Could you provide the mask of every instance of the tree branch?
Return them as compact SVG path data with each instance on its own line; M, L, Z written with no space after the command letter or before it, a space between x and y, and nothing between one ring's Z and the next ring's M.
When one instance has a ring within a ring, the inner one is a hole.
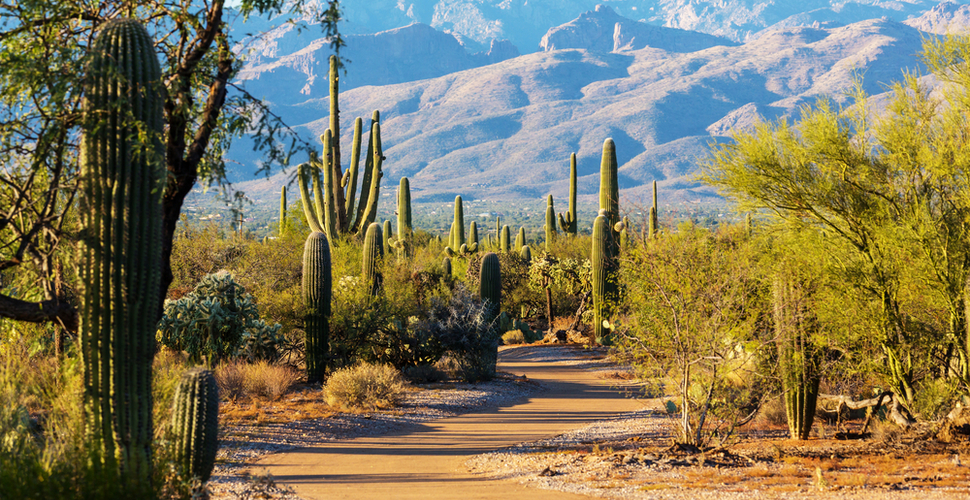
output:
M78 325L78 311L74 306L65 300L55 298L39 302L30 302L24 301L0 294L0 317L24 322L37 323L56 322L69 331L76 332Z

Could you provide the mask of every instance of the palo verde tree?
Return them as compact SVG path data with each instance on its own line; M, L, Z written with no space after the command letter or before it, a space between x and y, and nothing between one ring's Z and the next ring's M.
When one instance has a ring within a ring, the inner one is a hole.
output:
M970 199L965 185L970 171L970 137L965 133L970 122L970 37L951 36L927 41L923 56L928 68L945 83L935 93L914 74L907 74L893 87L884 109L875 109L873 102L857 85L847 106L824 100L801 109L801 118L792 125L785 120L761 124L751 132L736 134L734 142L717 146L704 169L704 179L746 209L764 210L787 222L817 227L854 249L853 258L844 262L845 279L881 305L882 322L876 334L883 349L879 355L888 386L909 405L913 405L919 386L929 380L952 380L970 390L970 337L966 316L967 284L970 268ZM933 315L912 307L914 294L905 291L921 282L928 284L922 292L935 296L944 307L945 324L933 326ZM905 277L914 270L922 270L915 279Z
M245 54L232 50L235 42L230 35L229 17L304 11L311 1L243 0L231 11L222 0L200 3L169 0L87 2L60 0L51 2L5 2L0 5L0 179L0 276L0 317L38 323L54 322L75 331L78 314L70 299L70 246L78 238L71 216L78 179L83 72L94 37L105 23L123 17L141 20L154 41L153 49L161 65L164 90L163 119L166 126L162 139L167 177L162 197L161 292L154 314L161 315L163 294L172 280L170 261L173 237L183 201L196 183L226 187L224 155L233 138L250 132L265 155L265 165L282 164L297 149L311 150L263 104L231 84ZM336 28L340 15L338 0L329 0L312 13L312 24L320 24L336 50L343 43Z

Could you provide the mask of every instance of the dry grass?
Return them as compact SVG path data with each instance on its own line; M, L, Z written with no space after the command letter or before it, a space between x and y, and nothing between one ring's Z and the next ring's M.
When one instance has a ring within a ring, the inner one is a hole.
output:
M375 365L364 363L355 366L339 370L331 375L324 386L323 391L325 399L330 406L336 408L341 408L347 411L369 411L394 407L399 403L407 390L408 385L398 370L389 365Z
M502 335L502 344L505 345L522 344L526 343L526 339L524 333L520 330L511 330Z
M303 376L291 366L273 364L263 361L256 363L248 363L240 361L233 361L219 366L216 371L216 378L224 398L233 401L246 397L252 399L264 399L272 401L277 401L291 389Z

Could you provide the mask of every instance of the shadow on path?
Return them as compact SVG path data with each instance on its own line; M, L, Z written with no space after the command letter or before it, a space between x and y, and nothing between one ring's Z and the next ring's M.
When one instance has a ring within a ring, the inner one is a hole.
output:
M465 500L484 498L506 499L515 494L527 494L529 498L586 498L581 496L552 491L529 489L512 481L490 480L465 472L463 462L469 457L519 443L551 437L601 419L639 409L643 406L639 401L625 397L621 389L612 387L586 370L543 360L535 355L541 347L526 346L503 349L499 357L499 369L543 383L547 390L505 406L486 407L473 413L417 424L392 433L329 443L265 457L257 466L269 471L279 482L293 486L299 495L307 499L450 498Z

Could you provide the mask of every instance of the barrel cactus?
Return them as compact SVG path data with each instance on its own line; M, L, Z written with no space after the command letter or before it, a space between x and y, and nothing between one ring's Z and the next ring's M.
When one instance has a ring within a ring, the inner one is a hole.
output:
M314 231L308 237L304 247L302 288L304 303L306 308L305 323L305 338L307 381L311 383L322 382L326 373L329 354L329 320L331 312L332 284L331 257L329 243L325 233Z
M214 467L218 446L218 414L219 404L218 387L213 372L197 366L188 370L182 375L176 388L172 411L172 429L176 460L184 479L196 478L203 482L208 480Z
M85 419L97 453L97 463L119 471L125 478L123 485L134 499L149 494L151 473L152 413L151 368L155 350L155 327L160 290L162 219L161 195L165 181L162 114L161 71L150 35L138 21L117 18L104 24L91 47L82 103L83 112L79 185L81 237L79 267L81 290L79 340L83 370Z

